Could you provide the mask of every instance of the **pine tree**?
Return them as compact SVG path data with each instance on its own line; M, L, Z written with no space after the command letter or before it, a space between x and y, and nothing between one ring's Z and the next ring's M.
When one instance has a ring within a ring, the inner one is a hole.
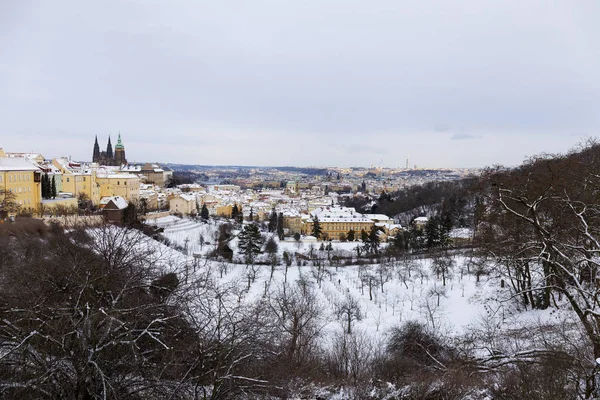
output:
M131 226L135 225L138 221L137 209L133 203L134 202L129 202L127 207L123 210L122 219L123 224L128 225L126 226Z
M317 240L321 238L322 234L322 228L319 221L318 216L315 215L313 219L312 234Z
M365 250L368 252L377 254L379 250L380 244L379 234L379 230L374 224L366 237L365 244Z
M355 240L355 231L352 229L350 229L347 234L347 240L350 242L354 242Z
M209 212L205 204L203 204L201 208L200 215L200 217L204 220L208 220L209 218Z
M42 177L41 187L42 191L42 198L47 199L49 198L49 178L47 173L45 173Z
M232 207L231 218L235 221L237 221L239 217L239 210L236 203L235 205L234 203L233 209Z
M52 176L50 191L50 197L54 199L57 195L57 190L56 186L55 175Z
M427 222L424 229L424 233L426 240L426 246L429 248L440 246L444 241L445 236L441 224L441 220L439 216L432 216Z
M283 240L284 238L284 217L282 212L281 211L278 215L277 220L277 234L280 240Z
M245 226L238 236L238 246L240 253L244 255L247 264L253 264L255 256L262 253L262 249L263 239L261 235L257 225L253 224L250 224Z
M269 217L268 231L271 232L275 232L277 228L277 214L274 208L273 208Z
M368 233L363 229L362 228L360 233L361 237L361 241L364 242L368 241Z

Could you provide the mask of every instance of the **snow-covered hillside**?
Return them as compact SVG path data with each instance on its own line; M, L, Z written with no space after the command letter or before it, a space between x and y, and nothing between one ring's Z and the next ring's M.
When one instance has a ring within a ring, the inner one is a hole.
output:
M478 283L474 274L469 273L469 255L452 255L453 265L444 285L441 277L435 275L431 259L417 258L405 260L384 260L378 263L361 265L314 266L311 261L295 258L288 268L283 264L282 253L296 254L307 254L311 251L316 252L321 259L328 259L328 253L320 249L321 242L288 240L279 242L278 263L273 269L268 265L250 267L242 263L233 263L206 260L204 256L215 248L215 233L219 226L215 222L207 223L172 216L148 221L148 224L164 228L164 235L176 248L187 248L187 256L177 251L178 257L187 257L189 264L198 263L191 254L203 255L201 265L212 271L221 281L236 284L243 293L244 302L253 302L286 283L302 281L311 283L325 313L327 322L322 331L329 335L344 328L344 321L336 316L336 308L348 298L355 299L359 304L360 316L353 324L352 328L366 333L376 341L385 338L390 329L404 322L414 320L424 324L430 329L447 335L456 336L480 329L492 320L499 330L522 329L528 325L535 326L558 319L560 313L549 311L530 311L516 310L508 287L501 288L500 278L492 275L483 275ZM333 242L330 254L351 255L359 242ZM237 240L233 239L229 244L237 255Z

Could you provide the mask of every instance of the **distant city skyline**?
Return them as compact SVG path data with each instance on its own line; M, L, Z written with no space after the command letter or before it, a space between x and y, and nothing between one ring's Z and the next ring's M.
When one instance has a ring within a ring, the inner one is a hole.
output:
M371 4L360 0L331 0L295 2L268 0L218 2L188 1L173 3L111 0L100 2L52 1L5 2L0 8L0 146L9 152L38 152L47 157L71 156L75 160L91 161L95 135L103 148L110 134L114 145L120 130L129 162L146 161L207 165L403 167L410 156L410 166L472 168L498 164L513 166L539 153L563 153L590 137L600 136L600 27L596 22L600 9L598 1L559 2L506 0L437 2L430 0L382 0Z

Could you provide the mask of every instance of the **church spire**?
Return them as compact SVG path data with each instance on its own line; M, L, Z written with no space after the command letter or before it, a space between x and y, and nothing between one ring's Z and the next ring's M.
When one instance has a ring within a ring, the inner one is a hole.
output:
M118 141L115 147L115 149L125 148L124 147L122 143L120 132L119 131L118 137Z
M110 136L109 134L107 149L106 152L106 157L110 160L114 159L113 158L113 151Z
M118 141L115 147L115 164L121 166L127 164L127 161L125 157L125 151L124 146L122 142L120 133L119 131L118 140Z
M98 141L97 136L96 134L93 150L93 155L92 162L100 162L100 160L101 156Z

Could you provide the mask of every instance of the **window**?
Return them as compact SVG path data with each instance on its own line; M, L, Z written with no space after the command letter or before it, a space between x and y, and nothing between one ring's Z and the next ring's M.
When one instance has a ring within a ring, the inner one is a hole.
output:
M66 179L66 182L70 182L70 178L68 176Z

